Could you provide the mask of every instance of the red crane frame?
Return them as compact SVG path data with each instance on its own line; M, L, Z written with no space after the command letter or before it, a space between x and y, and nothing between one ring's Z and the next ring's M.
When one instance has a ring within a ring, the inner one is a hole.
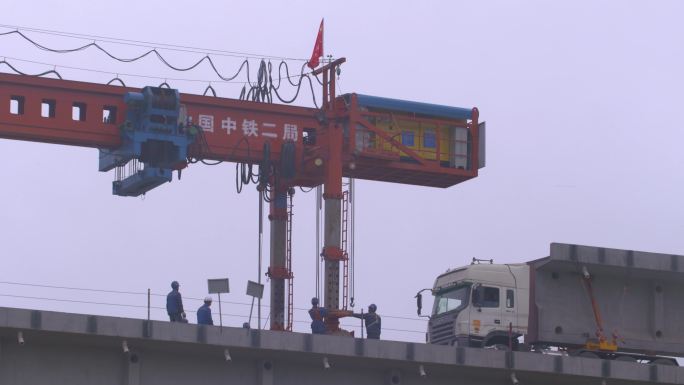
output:
M197 159L258 164L264 159L263 144L270 144L270 157L277 165L283 143L295 143L295 173L292 179L278 182L272 189L270 216L272 230L281 236L272 237L272 254L269 272L272 282L272 302L271 329L282 330L286 328L284 320L284 280L292 278L291 262L286 260L287 250L291 250L290 236L287 232L287 205L273 204L293 186L325 186L326 214L326 234L340 230L343 177L437 187L449 187L477 176L480 157L478 111L475 107L469 113L470 119L439 117L369 108L359 104L357 94L335 96L335 69L346 59L339 59L313 72L323 76L323 105L321 109L263 103L181 93L180 99L188 117L200 126L201 138L188 149L189 156ZM124 94L139 90L125 87L0 73L0 138L106 149L115 149L121 145L120 128L126 112ZM332 332L338 329L336 317L346 315L339 307L339 262L345 260L340 233L326 240L322 253L326 263L327 276L335 276L326 285L325 305L333 312L327 326ZM435 149L426 156L408 145L385 127L380 127L374 122L387 121L392 126L397 119L412 124L424 124L434 128L437 137ZM461 168L447 164L449 155L442 152L445 131L456 127L467 131L467 158ZM273 244L274 238L283 240L282 245ZM280 309L278 314L273 314L274 308ZM288 306L293 306L289 297Z

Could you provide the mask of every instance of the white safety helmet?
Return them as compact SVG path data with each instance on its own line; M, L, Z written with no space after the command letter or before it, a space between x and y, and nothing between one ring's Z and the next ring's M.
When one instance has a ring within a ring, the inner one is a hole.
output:
M209 302L209 303L213 302L213 300L211 296L207 296L204 298L204 302Z

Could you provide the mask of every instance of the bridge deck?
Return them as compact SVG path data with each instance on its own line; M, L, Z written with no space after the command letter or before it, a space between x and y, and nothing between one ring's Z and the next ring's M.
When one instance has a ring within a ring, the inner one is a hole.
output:
M143 320L8 308L0 308L0 385L24 384L85 385L211 384L317 384L513 384L510 376L514 373L520 384L591 384L595 385L608 384L684 384L684 368L527 353L451 347L392 341L378 341L329 336L224 327L202 326ZM24 345L18 343L18 331L23 333ZM129 350L125 354L122 345L125 340ZM225 358L226 348L231 359L228 363ZM331 368L324 368L325 357ZM424 378L420 374L421 364L425 372Z

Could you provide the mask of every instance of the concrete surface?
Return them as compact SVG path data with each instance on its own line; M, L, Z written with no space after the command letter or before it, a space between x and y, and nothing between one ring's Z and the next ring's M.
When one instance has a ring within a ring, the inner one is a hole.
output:
M566 244L552 243L549 257L533 262L534 291L532 295L534 305L531 309L529 337L531 341L547 342L554 344L582 346L590 338L596 338L597 327L589 295L582 280L584 267L591 276L594 296L600 312L606 337L610 339L613 332L619 337L618 344L621 351L677 356L684 356L684 329L681 325L684 318L684 301L680 298L684 290L684 256Z
M364 340L342 337L202 326L153 321L8 308L0 308L0 385L46 384L59 385L75 385L222 384L333 384L512 384L511 375L515 375L520 384L592 384L596 385L643 384L684 384L684 368L517 352L513 353L492 350L449 347L391 341ZM25 344L18 344L18 331L22 333ZM126 354L122 346L125 340L129 350ZM330 367L326 369L323 364L326 359ZM426 376L419 374L422 365ZM226 348L231 360L225 358Z

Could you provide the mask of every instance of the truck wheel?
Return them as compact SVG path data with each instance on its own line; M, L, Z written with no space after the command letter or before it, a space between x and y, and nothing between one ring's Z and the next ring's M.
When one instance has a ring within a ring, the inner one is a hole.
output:
M672 366L676 366L676 363L672 360L664 358L658 358L652 361L651 360L651 364L657 365Z

